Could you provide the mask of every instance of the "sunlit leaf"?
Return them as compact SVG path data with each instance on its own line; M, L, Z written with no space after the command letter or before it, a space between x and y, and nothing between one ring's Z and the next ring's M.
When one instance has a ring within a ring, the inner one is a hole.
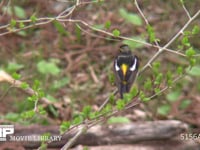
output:
M119 116L117 117L113 117L109 118L107 122L110 124L121 123L130 123L131 122L127 117L123 117Z
M130 13L128 12L123 8L122 7L119 11L120 15L127 21L125 22L129 22L135 25L139 25L138 26L142 25L143 22L142 21L141 17L138 15L134 13Z

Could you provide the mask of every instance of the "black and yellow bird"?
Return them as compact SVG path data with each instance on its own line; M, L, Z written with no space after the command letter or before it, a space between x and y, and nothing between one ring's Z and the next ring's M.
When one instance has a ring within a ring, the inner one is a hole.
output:
M123 94L129 92L134 81L137 75L139 66L139 61L138 57L132 54L130 49L128 45L121 45L120 48L120 52L116 58L115 58L114 62L114 66L115 82L118 88L118 92L120 93L120 97L123 98Z

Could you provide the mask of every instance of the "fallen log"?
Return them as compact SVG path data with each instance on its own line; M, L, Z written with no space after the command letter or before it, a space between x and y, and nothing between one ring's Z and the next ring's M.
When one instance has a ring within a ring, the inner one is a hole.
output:
M132 144L140 142L151 141L163 141L172 139L176 138L176 140L180 141L180 134L187 131L188 127L185 123L175 120L167 120L163 121L151 121L136 123L122 124L104 125L100 125L94 126L88 130L85 134L81 135L76 141L73 146L82 145L94 146L95 145L103 145L126 144ZM15 126L15 131L14 136L22 136L31 135L38 136L48 132L55 136L59 136L59 126L44 126L35 125L31 126ZM71 133L69 134L64 134L61 140L52 142L48 144L48 148L60 148L69 141L69 139L73 137L76 133ZM37 141L25 141L20 143L26 148L38 148L42 142ZM13 144L16 142L8 142L7 143ZM0 149L2 144L1 142Z

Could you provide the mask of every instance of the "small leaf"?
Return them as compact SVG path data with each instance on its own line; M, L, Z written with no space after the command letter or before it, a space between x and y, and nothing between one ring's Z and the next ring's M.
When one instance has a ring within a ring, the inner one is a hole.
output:
M148 78L146 82L144 84L144 89L149 90L153 89L152 88L152 82L150 78Z
M156 77L155 82L154 80L155 85L161 84L163 78L163 74L161 73L159 73Z
M30 19L32 23L35 23L37 20L37 18L34 13L33 15L31 15Z
M53 24L59 33L60 35L67 36L68 34L68 33L65 28L60 22L56 21L54 21Z
M19 80L21 77L21 75L15 72L12 74L12 76L15 80Z
M19 25L20 28L24 28L25 26L23 22L20 22Z
M21 82L23 83L19 86L23 89L27 89L29 86L30 85L25 82Z
M14 28L16 25L16 20L12 19L11 18L10 24L11 28Z
M192 34L194 35L200 33L200 27L196 25L195 25L192 30Z
M111 25L111 22L110 21L106 21L105 25L104 25L106 29L109 29Z
M150 43L152 43L156 41L157 41L155 36L155 32L152 26L148 25L147 26L147 30L149 37Z
M25 67L23 66L25 65L16 63L10 62L9 63L7 67L7 70L13 72L13 71L17 71Z
M63 124L60 125L60 131L62 135L66 130L68 130L70 128L71 124L69 121L65 121L61 123Z
M21 7L17 6L14 6L14 10L17 17L21 19L25 19L26 18L26 14L25 10Z
M86 106L82 109L84 110L82 111L85 116L88 117L92 109L91 106Z
M181 94L181 92L177 90L178 91L173 91L168 94L167 93L166 99L167 97L167 100L172 102L177 101Z
M136 86L135 85L132 89L131 87L130 95L131 93L132 98L136 96L138 94L138 90Z
M114 94L110 94L109 98L109 102L112 104L114 104L115 100Z
M164 105L163 105L159 107L158 108L157 110L158 114L165 116L169 113L171 109L170 105L166 104Z
M187 68L186 71L189 75L196 76L200 76L200 66L193 66L191 69Z
M118 100L117 102L117 106L116 106L118 110L122 110L125 106L125 102L122 100Z
M186 99L182 100L182 101L179 107L181 109L185 109L186 108L191 104L191 100L187 99Z
M190 45L189 40L187 36L184 36L182 40L182 44L189 47Z
M120 31L116 29L115 28L112 32L114 37L119 37L120 33Z
M195 51L191 46L189 49L187 49L185 53L187 57L191 57L195 55L196 52Z
M58 89L63 87L67 85L68 83L69 85L70 79L67 77L65 77L59 80L55 80L53 83L52 88L54 89Z
M54 62L48 62L44 60L41 61L37 63L37 68L39 72L46 75L46 74L57 75L60 73L60 70Z
M139 36L133 36L135 37L131 37L129 38L133 40L123 40L122 43L127 45L133 50L137 48L141 48L144 47L143 41L144 43L145 41L145 39ZM135 42L134 40L138 41L140 42Z
M123 123L130 123L131 122L127 117L123 117L120 116L116 117L112 117L108 119L107 123L110 124Z
M127 12L124 8L121 8L119 11L120 15L127 21L125 22L129 22L135 25L140 26L141 26L143 22L142 21L141 17L136 14Z
M183 67L181 66L180 65L177 69L177 73L180 75L184 74L183 73Z
M8 113L4 116L6 120L10 120L11 121L16 122L20 119L20 115L16 113L8 112L10 113Z
M47 96L46 96L49 101L53 102L57 102L57 99L52 96L48 94Z

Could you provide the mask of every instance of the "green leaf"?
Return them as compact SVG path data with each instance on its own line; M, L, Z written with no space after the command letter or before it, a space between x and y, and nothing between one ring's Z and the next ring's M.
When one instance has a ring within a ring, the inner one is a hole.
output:
M181 104L179 106L180 109L184 109L188 107L191 103L191 100L187 99L183 99L185 100L182 100Z
M27 36L27 32L23 30L18 32L17 31L17 35L19 35L23 37L26 37Z
M68 33L65 28L60 22L56 21L54 21L53 24L59 33L60 35L67 36L68 34Z
M187 57L191 57L195 55L196 52L195 51L191 46L189 49L187 49L185 53Z
M78 23L77 23L75 27L75 32L78 43L82 42L81 41L82 32L81 28Z
M48 94L46 97L49 101L53 102L57 102L57 99L56 99L52 96Z
M154 88L154 92L158 95L159 95L161 90L159 89L161 88Z
M111 25L111 22L110 21L106 21L105 25L104 25L106 29L109 29Z
M14 28L15 27L17 23L16 24L16 20L12 19L11 18L10 24L11 28Z
M42 115L48 114L47 113L43 106L39 105L41 106L38 106L39 113Z
M82 123L84 119L83 116L81 116L80 114L78 115L75 117L74 116L72 123L73 121L73 125L76 125Z
M29 84L25 82L22 82L21 87L23 89L27 89L29 86Z
M4 116L6 120L10 120L11 121L16 122L20 119L20 115L16 113L8 112L10 113L8 113Z
M131 87L130 95L131 93L132 98L136 96L138 94L138 90L136 86L135 85L132 89Z
M112 104L114 104L115 100L115 98L114 94L110 94L109 98L109 102Z
M41 73L46 75L49 74L54 75L54 76L59 74L60 72L60 68L58 68L56 64L54 63L56 62L50 62L43 60L37 63L37 70Z
M67 121L63 121L65 122L62 122L60 126L60 131L62 135L66 130L68 130L70 128L71 124L71 122Z
M19 25L20 28L24 28L25 26L23 22L20 22Z
M125 106L125 102L123 100L119 100L116 102L117 106L116 106L118 110L122 110Z
M82 111L85 116L88 117L91 112L92 109L91 106L86 106L82 109L84 110Z
M61 88L70 83L70 79L67 77L65 77L59 80L55 80L53 83L52 87L53 89L57 89Z
M164 116L165 116L169 113L171 109L170 105L166 104L164 105L163 105L159 107L158 106L157 113Z
M190 58L189 61L191 67L193 67L196 63L197 62L196 58Z
M117 117L112 117L108 119L107 123L110 124L123 123L130 123L131 121L126 117L119 116Z
M131 23L135 25L140 26L143 24L141 17L136 14L127 12L124 8L121 8L119 11L119 12L121 16L122 17L126 20L124 21Z
M200 76L200 66L193 66L191 69L187 68L186 71L189 75L196 76L198 76L196 77Z
M104 29L104 25L102 24L97 24L92 26L94 27L92 28L100 29Z
M148 78L146 82L144 84L144 89L149 90L153 89L152 88L152 82L150 78Z
M109 82L112 84L114 84L115 80L115 76L113 72L111 73L109 73L108 76Z
M192 33L193 35L198 34L200 33L200 27L196 25L195 25L192 30Z
M26 111L20 114L20 116L24 119L28 119L32 118L35 114L34 110L28 110L30 111Z
M183 73L183 67L181 66L180 65L177 69L177 73L180 75L184 74Z
M54 115L53 116L57 118L59 115L58 111L53 105L49 105L48 107L50 112Z
M182 40L182 44L189 47L190 45L190 44L189 40L187 36L184 36Z
M135 37L131 37L129 38L133 40L123 40L122 43L128 45L132 50L137 48L141 48L144 47L144 44L139 42L135 42L134 40L138 41L145 42L145 39L141 38L143 37L137 36L133 36Z
M12 76L15 80L19 80L21 77L21 75L15 72L12 74Z
M156 76L155 83L154 81L155 85L161 84L163 78L163 74L161 73L160 73Z
M24 9L22 7L18 6L14 6L15 15L19 18L21 19L25 19L26 17L26 13Z
M13 72L13 71L17 71L25 67L23 66L25 65L16 63L10 62L9 63L7 67L7 70Z
M152 43L158 40L156 38L155 36L155 32L152 26L148 25L147 26L147 30L149 37L150 43Z
M120 31L116 29L115 28L112 32L114 37L119 37L120 33Z
M152 100L148 97L147 98L143 91L140 91L140 92L139 96L142 101L145 102Z
M34 13L33 15L31 15L30 19L32 23L35 23L37 20L37 18Z
M173 91L168 94L167 95L166 97L168 101L173 102L177 101L181 94L181 92L177 90L178 91Z

